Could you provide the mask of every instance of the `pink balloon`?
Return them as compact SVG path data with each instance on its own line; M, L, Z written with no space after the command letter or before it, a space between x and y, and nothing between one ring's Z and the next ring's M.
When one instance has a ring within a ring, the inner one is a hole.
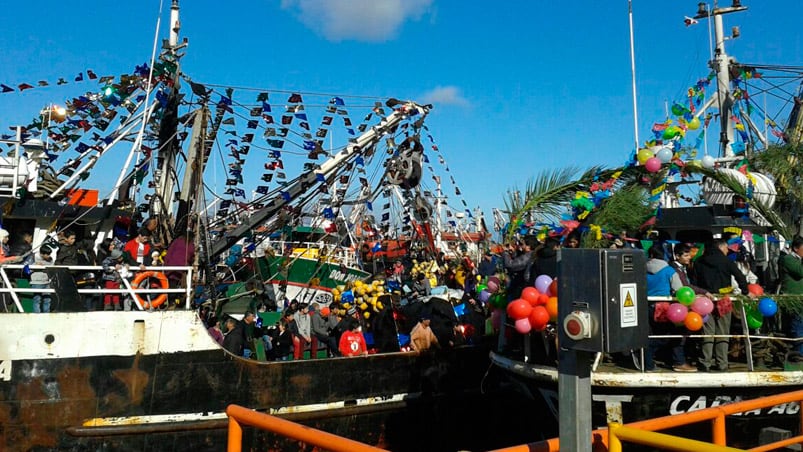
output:
M691 310L699 314L704 317L712 312L714 308L714 304L710 299L706 297L701 296L696 298L691 305Z
M657 172L661 169L661 165L662 163L660 159L656 157L652 157L646 161L644 165L646 170L649 172L653 173Z
M491 276L488 280L486 286L488 291L492 294L496 293L500 288L500 282L499 278L495 276Z
M518 333L524 334L529 333L531 330L531 326L530 322L528 318L522 318L515 321L515 328Z
M672 303L667 310L666 315L670 322L676 323L676 324L684 322L688 311L687 307L679 303Z
M549 294L549 287L552 282L552 278L548 275L542 274L537 277L534 285L537 290L541 293Z

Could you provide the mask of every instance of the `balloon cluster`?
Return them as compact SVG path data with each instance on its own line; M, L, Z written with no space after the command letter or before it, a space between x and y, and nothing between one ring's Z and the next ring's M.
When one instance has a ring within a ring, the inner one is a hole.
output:
M347 310L353 307L360 311L364 318L369 319L372 313L381 311L384 307L379 298L386 293L384 282L379 280L368 283L358 280L344 286L342 285L332 290L332 295L335 300L339 300L343 311L341 314L345 314Z
M777 313L778 309L777 303L771 297L763 297L764 293L763 288L757 284L748 284L748 292L760 298L756 301L751 301L745 305L745 311L747 324L749 328L754 329L762 328L764 317L772 317Z
M558 316L557 279L553 279L547 275L539 275L535 281L535 286L525 287L522 291L520 298L511 301L507 306L506 311L509 317L515 321L515 328L517 332L524 334L528 333L532 330L543 331L550 321L555 322Z
M673 303L656 303L656 320L663 320L671 322L679 326L683 325L691 331L698 331L708 319L709 314L714 311L714 303L708 298L704 296L696 296L693 289L685 285L676 292L675 297L677 301Z
M437 285L437 281L436 274L438 267L437 263L433 260L418 262L417 260L413 260L413 266L411 267L410 274L414 279L418 274L423 273L425 278L429 279L432 286Z

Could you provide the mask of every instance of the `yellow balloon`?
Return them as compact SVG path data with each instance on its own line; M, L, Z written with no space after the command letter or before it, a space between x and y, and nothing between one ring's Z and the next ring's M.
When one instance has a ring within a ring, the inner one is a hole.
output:
M366 311L365 313L364 311L364 315L363 313L365 319L369 319L371 314L370 312Z
M361 309L359 310L364 310L368 309L368 304L364 302L362 302L359 307Z
M636 156L637 157L637 161L642 165L646 163L646 161L655 156L654 151L653 153L650 149L642 148L644 149L639 149Z
M690 130L696 130L700 127L701 123L699 118L697 117L693 117L692 120L687 122L687 128Z
M382 310L383 308L383 304L381 302L377 302L376 307L378 308L376 309Z

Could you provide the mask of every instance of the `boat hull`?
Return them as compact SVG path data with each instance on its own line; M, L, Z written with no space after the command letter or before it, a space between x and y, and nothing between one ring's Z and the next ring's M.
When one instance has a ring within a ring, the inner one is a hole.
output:
M318 260L304 257L292 257L275 256L259 259L259 271L263 278L274 286L274 290L278 297L283 296L288 299L295 299L305 303L317 302L323 305L327 305L334 301L330 291L340 285L344 285L350 282L367 279L371 274L355 267L350 267L334 262L322 262Z
M464 347L433 354L399 353L361 357L263 363L234 356L216 346L191 311L167 313L7 314L5 318L13 333L0 341L0 426L0 450L58 449L63 450L97 450L108 446L116 450L220 450L225 441L226 423L225 408L231 403L300 420L375 444L382 444L387 414L423 397L477 392L488 365L487 349ZM78 328L81 321L86 325L78 343L59 345L64 340L48 331ZM363 421L325 421L342 415ZM52 342L42 347L26 346L40 340ZM49 322L60 322L62 328L42 327ZM151 335L137 339L139 328ZM258 443L269 440L258 436L249 439ZM100 321L98 314L106 314L106 323ZM123 331L129 323L134 332Z
M610 421L628 423L670 415L680 414L733 402L803 389L803 371L734 371L723 373L683 373L670 371L646 373L623 369L611 370L594 371L591 376L592 394L592 427L604 429ZM501 370L506 381L528 397L539 401L555 421L551 436L558 437L557 422L559 413L558 370L553 366L526 363L491 352L491 360L495 367ZM790 403L730 416L725 421L730 446L745 448L757 446L763 430L766 436L778 431L771 428L789 431L793 436L800 433L800 404ZM688 427L673 429L669 433L710 441L711 424L701 423Z

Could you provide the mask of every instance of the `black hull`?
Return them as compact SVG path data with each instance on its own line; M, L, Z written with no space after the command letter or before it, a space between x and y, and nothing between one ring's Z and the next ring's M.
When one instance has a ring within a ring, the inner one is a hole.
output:
M767 379L763 386L750 385L739 376L746 372L706 374L685 374L668 371L656 374L639 374L631 371L628 375L642 375L646 382L638 385L628 386L614 378L607 380L604 374L596 374L592 379L592 428L605 428L609 419L627 423L684 413L738 401L751 399L803 389L803 383L789 384L788 376L785 384L773 384L772 379ZM727 417L726 424L728 446L740 448L757 447L763 430L774 428L788 431L793 436L800 434L800 406L796 403L789 403ZM499 370L501 380L524 397L543 407L544 412L551 413L550 422L544 422L544 434L548 437L558 437L559 399L556 368L553 375L527 375L520 371L527 365L520 366L517 372L504 367L509 363L504 363ZM711 423L703 423L665 431L663 432L705 441L711 441ZM693 377L696 383L688 384L683 381ZM656 380L654 385L649 384L650 377ZM770 431L764 433L771 436Z
M459 400L466 394L479 394L482 379L489 366L487 349L480 347L465 347L430 354L400 353L360 357L265 363L234 358L220 350L124 357L110 356L14 361L10 381L0 381L0 450L222 450L226 435L226 419L220 415L230 403L263 411L292 407L286 417L303 422L308 425L372 444L388 446L390 421L402 410L421 404L428 399ZM246 440L258 448L284 450L282 439L246 431ZM386 403L363 403L368 397L373 401Z

